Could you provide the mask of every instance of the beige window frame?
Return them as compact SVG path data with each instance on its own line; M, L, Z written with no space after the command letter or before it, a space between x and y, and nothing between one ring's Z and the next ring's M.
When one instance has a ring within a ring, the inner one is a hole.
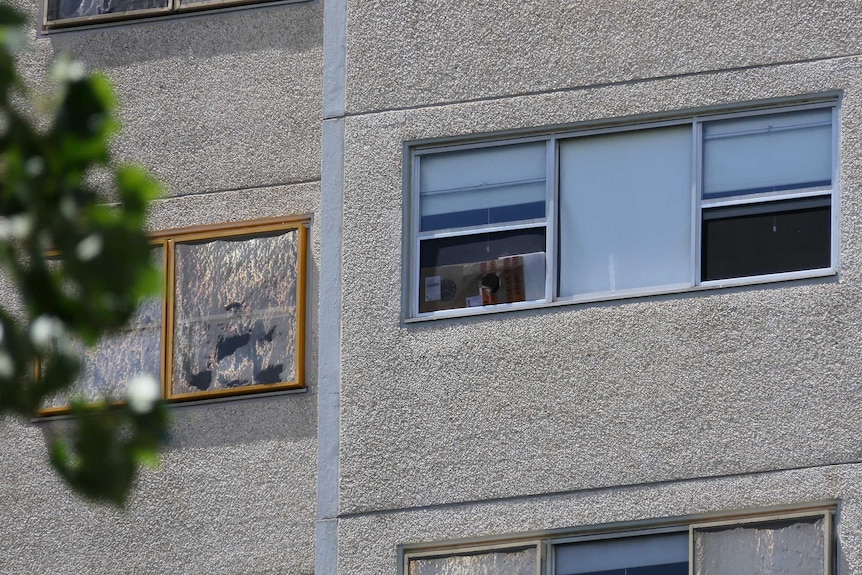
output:
M720 527L741 527L786 521L823 518L824 524L824 575L836 575L835 538L835 524L836 502L830 501L768 509L735 512L731 511L683 517L674 517L581 528L560 529L538 533L515 535L509 537L407 545L399 546L398 575L410 575L410 562L419 559L438 559L498 552L511 552L537 547L536 562L536 572L540 575L556 575L555 550L556 546L611 540L623 540L659 534L688 533L689 575L695 574L694 533L699 530Z
M304 388L305 384L306 280L309 218L303 216L276 218L157 231L151 234L151 246L162 248L162 263L164 268L160 338L159 374L163 398L172 402L184 402ZM193 392L178 393L173 390L173 376L175 357L175 339L177 295L177 268L176 247L181 245L210 240L268 237L277 232L296 232L295 328L293 377L289 380L274 383L256 384ZM40 416L61 415L70 412L70 407L66 405L46 408L39 411Z
M293 3L302 2L308 0L202 0L191 2L184 0L166 0L166 6L155 8L137 9L115 12L49 20L49 10L52 4L56 4L59 0L42 0L42 27L46 30L58 29L129 20L151 19L155 17L190 13L221 8L277 2L282 3Z

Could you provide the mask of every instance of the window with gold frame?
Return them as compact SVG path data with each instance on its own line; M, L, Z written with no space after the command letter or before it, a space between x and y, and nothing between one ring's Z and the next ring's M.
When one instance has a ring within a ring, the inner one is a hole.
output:
M308 218L279 218L155 232L152 236L154 257L164 270L163 297L145 301L123 332L104 338L92 349L81 345L82 373L73 389L48 401L40 415L64 414L73 395L89 400L123 401L127 381L143 372L161 380L164 399L185 401L300 388L304 386L305 283Z

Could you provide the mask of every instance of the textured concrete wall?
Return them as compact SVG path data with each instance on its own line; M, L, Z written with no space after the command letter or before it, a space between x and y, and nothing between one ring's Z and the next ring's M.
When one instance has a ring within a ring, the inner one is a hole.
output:
M470 539L499 542L507 536L561 537L561 529L579 527L585 532L609 523L641 522L642 527L659 518L711 514L718 510L766 509L772 506L840 499L836 524L838 536L838 567L841 575L856 575L862 571L862 541L858 528L862 518L862 474L858 465L841 465L830 467L636 486L624 488L520 498L514 500L474 502L457 505L342 518L339 535L339 573L366 575L397 572L397 546L442 541Z
M33 82L44 82L51 57L63 51L108 74L119 96L123 132L114 144L117 156L145 164L165 185L166 197L155 203L148 223L153 230L303 213L311 217L307 315L306 392L174 407L171 436L160 470L145 472L125 514L79 501L59 481L48 466L42 435L63 422L27 424L8 420L0 424L0 551L0 574L55 573L133 573L308 574L314 572L318 282L320 246L320 136L323 24L321 3L306 2L85 30L67 31L39 37L32 31L33 49L21 59L26 73ZM37 7L27 0L13 0L35 19Z
M859 3L854 0L722 0L654 0L638 1L592 0L580 2L496 0L456 1L367 0L349 2L347 43L347 112L355 113L546 91L672 75L846 55L860 52Z
M857 460L860 455L860 356L860 250L860 120L862 60L856 58L763 68L347 118L346 127L342 389L342 509L349 512L558 491ZM841 272L837 279L599 304L401 325L402 142L406 140L485 132L830 91L845 90L842 115L841 214Z
M857 462L862 455L860 325L862 146L862 65L857 2L664 2L610 3L510 2L400 2L350 2L348 10L344 184L340 508L345 516L339 535L341 573L359 573L360 526L385 526L395 515L375 512L650 483ZM402 324L404 142L681 111L841 91L841 270L836 278L411 324ZM733 484L717 482L726 492L698 509L715 511L756 504L732 499ZM776 481L774 503L793 503L822 495L788 492ZM644 517L688 513L668 504L650 506ZM574 516L553 523L556 528L612 519ZM434 540L438 535L416 531L414 540Z

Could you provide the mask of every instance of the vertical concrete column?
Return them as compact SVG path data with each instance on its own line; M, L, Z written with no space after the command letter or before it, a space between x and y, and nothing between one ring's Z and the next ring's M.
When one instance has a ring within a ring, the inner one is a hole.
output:
M319 367L317 488L316 575L337 575L339 488L339 431L341 360L342 228L345 90L345 57L347 0L326 0L324 8L324 68L323 89L321 238Z

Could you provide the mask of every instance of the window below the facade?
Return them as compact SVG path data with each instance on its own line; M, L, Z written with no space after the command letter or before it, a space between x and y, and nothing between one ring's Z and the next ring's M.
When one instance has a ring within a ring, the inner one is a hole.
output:
M560 302L583 302L824 275L837 270L837 106L835 101L763 111L716 114L660 122L476 144L417 148L412 151L410 289L408 318L462 315Z
M90 349L78 343L83 364L81 375L70 392L55 396L42 410L43 416L67 411L72 395L92 401L104 399L122 401L129 379L144 373L162 381L164 399L182 401L303 387L306 226L304 220L280 219L161 232L153 236L153 258L164 271L164 296L143 302L124 332L107 337Z
M716 522L698 522L625 532L610 532L516 542L508 545L476 546L457 549L411 550L404 553L403 574L408 575L487 575L501 573L516 575L737 575L829 575L833 573L832 510L778 514Z
M247 4L263 3L272 0L44 0L43 27L48 29L93 24L110 21L147 18L173 14L180 14L195 11ZM281 0L285 1L300 1L298 0Z

